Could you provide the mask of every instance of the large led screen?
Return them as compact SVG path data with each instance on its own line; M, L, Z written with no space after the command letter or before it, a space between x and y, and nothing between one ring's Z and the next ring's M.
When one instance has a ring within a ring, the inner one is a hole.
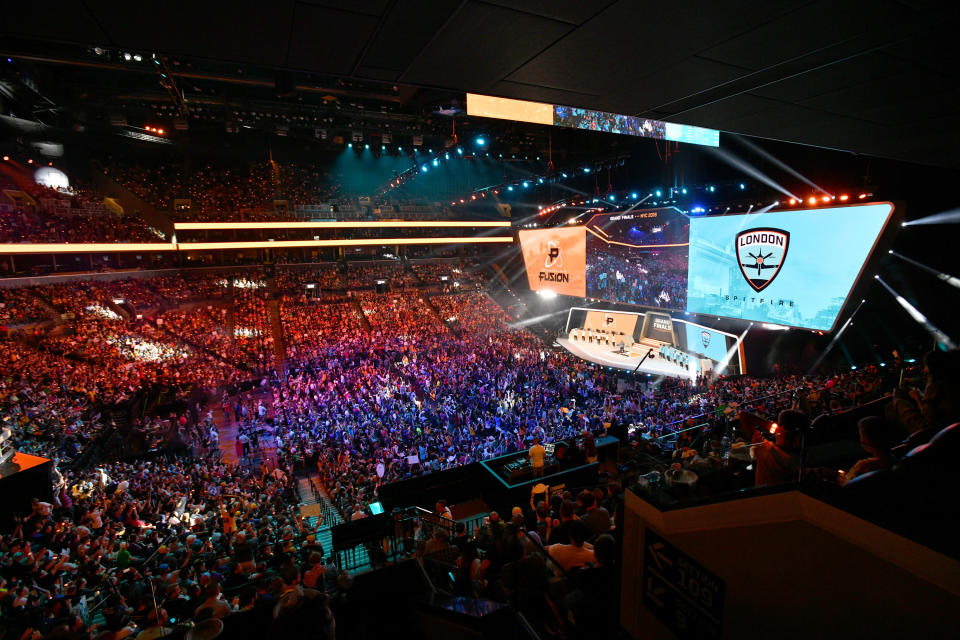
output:
M656 209L594 215L586 224L587 234L586 287L588 297L614 302L681 310L685 309L686 304L689 219L681 212L672 208Z
M690 233L687 308L690 312L828 331L832 329L839 313L893 212L890 202L863 205L806 210L696 218L691 220Z
M518 234L530 288L535 291L547 290L559 294L581 297L585 297L585 283L584 279L586 256L585 228L581 227L561 227L535 230L520 230Z
M686 345L688 351L694 352L718 362L723 360L727 353L726 340L726 335L695 324L685 323Z

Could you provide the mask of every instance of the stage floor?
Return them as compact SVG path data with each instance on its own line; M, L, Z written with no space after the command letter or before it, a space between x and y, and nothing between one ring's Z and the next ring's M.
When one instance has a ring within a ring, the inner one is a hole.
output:
M619 355L614 347L586 342L572 341L568 338L560 338L556 341L565 349L577 357L600 365L634 371L644 356L631 353L627 355ZM696 373L663 359L655 352L656 358L648 358L640 367L638 372L674 377L696 378Z

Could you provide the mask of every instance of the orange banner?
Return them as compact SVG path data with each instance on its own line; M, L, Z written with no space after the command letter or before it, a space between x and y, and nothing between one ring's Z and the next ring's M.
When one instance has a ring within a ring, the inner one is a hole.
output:
M552 291L558 294L582 297L586 295L585 269L586 263L586 233L583 227L519 230L519 236L530 287L533 291L545 290Z

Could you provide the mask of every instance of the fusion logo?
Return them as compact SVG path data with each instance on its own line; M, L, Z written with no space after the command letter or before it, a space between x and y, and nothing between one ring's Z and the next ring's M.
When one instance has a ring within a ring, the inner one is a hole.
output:
M702 331L701 336L701 341L704 348L708 347L711 341L711 334L707 331Z
M771 284L778 274L786 258L789 244L789 232L779 229L771 228L755 228L739 232L735 239L736 254L741 272L745 279L756 292L761 291Z
M545 268L549 269L552 268L562 268L562 258L559 245L558 245L552 240L548 240L548 247L547 256L545 262Z
M558 269L563 267L562 257L560 247L555 241L549 240L547 244L547 250L544 269ZM567 283L571 280L569 274L560 272L553 272L541 271L538 276L540 281L545 282L554 282Z

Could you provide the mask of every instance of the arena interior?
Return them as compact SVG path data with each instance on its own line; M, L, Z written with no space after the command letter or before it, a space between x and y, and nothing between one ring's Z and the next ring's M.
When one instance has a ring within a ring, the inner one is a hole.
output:
M481 639L956 638L960 592L956 450L960 443L958 184L955 8L946 3L638 3L625 1L282 1L254 7L227 3L16 3L0 12L0 640L472 638Z

